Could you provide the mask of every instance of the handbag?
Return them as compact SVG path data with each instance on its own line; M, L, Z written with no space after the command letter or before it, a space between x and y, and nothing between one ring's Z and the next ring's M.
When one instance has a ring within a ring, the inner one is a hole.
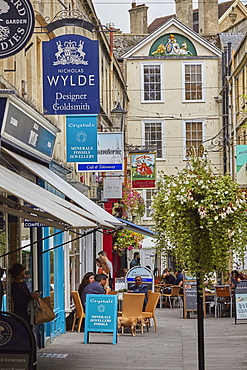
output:
M35 313L35 324L38 325L42 323L49 322L55 319L55 314L52 308L51 301L49 296L46 297L37 299L38 303Z

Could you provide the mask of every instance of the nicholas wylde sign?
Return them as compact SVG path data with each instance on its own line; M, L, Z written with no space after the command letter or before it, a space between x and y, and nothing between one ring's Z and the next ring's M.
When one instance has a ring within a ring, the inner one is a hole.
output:
M49 41L43 43L43 94L44 114L55 115L96 114L100 112L99 95L99 60L98 41L89 39L83 36L69 34L57 37Z
M27 0L0 0L0 59L6 58L17 53L24 48L30 39L33 33L34 28L35 20L34 12L31 3Z

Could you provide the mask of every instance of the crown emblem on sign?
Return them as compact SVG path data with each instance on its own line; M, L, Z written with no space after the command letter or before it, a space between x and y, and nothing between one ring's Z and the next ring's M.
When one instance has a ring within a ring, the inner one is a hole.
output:
M84 41L80 40L78 46L76 41L68 40L70 41L65 41L63 45L62 45L61 41L56 42L57 46L57 52L55 53L56 61L53 62L53 65L68 65L72 64L77 65L83 64L84 65L88 65L88 61L83 60L85 59L86 54L83 50L84 45Z

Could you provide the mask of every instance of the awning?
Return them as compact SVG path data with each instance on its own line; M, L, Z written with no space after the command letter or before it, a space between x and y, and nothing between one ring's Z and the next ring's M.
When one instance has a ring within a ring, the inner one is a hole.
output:
M122 225L122 223L109 213L103 209L91 200L69 184L61 178L48 168L40 164L19 155L11 151L4 148L4 151L10 155L36 175L51 185L83 208L88 214L88 219L98 223L105 228L111 228L114 226L118 227ZM85 213L83 217L87 217ZM61 205L61 198L59 198Z
M153 232L153 231L143 227L143 226L138 225L130 222L126 220L119 218L116 217L116 219L122 222L122 228L132 231L137 233L142 234L149 237L151 236L155 238L155 232Z
M91 221L85 218L80 215L81 208L72 205L71 209L65 206L60 203L60 198L57 196L35 184L14 172L9 170L2 166L0 166L0 189L23 200L28 203L28 205L22 205L17 203L13 200L8 198L3 195L0 195L0 211L5 212L17 217L21 217L50 226L58 228L62 230L69 228L94 228L98 227L97 223ZM35 207L33 208L29 206L29 204Z

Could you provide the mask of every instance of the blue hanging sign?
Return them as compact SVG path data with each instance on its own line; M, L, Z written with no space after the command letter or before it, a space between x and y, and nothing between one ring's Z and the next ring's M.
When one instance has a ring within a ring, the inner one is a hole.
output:
M43 96L44 114L51 115L86 114L96 114L100 112L99 93L99 49L97 40L91 40L83 36L71 34L67 34L43 43Z
M84 340L84 344L88 343L89 339L89 332L113 332L113 344L117 344L117 309L118 299L117 295L90 294L86 295L86 315L85 319Z
M66 132L67 162L79 162L77 161L93 162L97 161L97 115L79 116L66 116Z

